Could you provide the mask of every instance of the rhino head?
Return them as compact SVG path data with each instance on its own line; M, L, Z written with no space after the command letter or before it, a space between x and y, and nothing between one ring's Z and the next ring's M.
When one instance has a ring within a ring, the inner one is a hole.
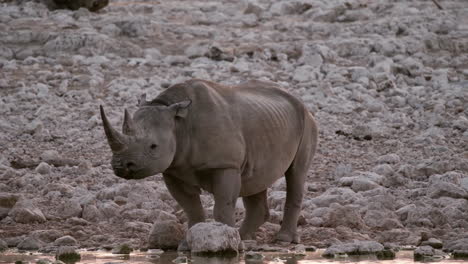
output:
M132 118L129 113L125 108L122 132L119 132L111 126L102 106L100 106L100 111L104 129L108 142L113 154L111 164L115 174L119 177L127 179L140 179L163 172L170 166L174 158L176 150L176 135L175 130L177 120L186 117L191 101L187 100L169 105L157 104L153 105L145 101L145 94L140 101L138 110L134 114Z

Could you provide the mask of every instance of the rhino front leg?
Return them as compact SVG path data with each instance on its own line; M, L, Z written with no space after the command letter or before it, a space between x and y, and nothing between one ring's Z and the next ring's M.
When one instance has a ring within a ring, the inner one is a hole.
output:
M213 215L216 222L217 221L226 224L230 226L234 226L235 222L234 215L236 202L240 192L241 182L240 171L233 169L225 169L223 170L216 170L212 176L212 190L214 197L215 202Z
M197 223L205 221L205 217L203 208L200 199L200 188L185 183L177 178L166 175L163 175L164 180L167 187L169 191L173 197L183 209L187 216L188 220L188 226L190 227Z

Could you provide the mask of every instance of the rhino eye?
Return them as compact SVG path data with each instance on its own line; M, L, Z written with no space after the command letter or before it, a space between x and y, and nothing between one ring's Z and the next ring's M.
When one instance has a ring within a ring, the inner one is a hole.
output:
M155 150L157 147L157 145L155 144L151 144L150 147L151 150Z

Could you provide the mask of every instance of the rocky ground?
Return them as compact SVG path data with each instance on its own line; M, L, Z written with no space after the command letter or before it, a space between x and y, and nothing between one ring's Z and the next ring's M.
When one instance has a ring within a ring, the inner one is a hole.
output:
M42 248L57 244L76 244L82 247L107 247L124 242L136 247L145 247L153 221L186 222L181 209L172 198L158 175L140 181L127 181L114 176L109 163L111 154L100 123L97 106L104 104L112 123L120 126L124 107L135 110L138 97L144 92L151 99L170 85L192 78L200 78L231 84L250 79L272 80L279 83L306 103L320 125L320 145L308 178L300 228L303 244L322 247L355 239L414 246L427 238L436 238L449 245L468 237L468 12L467 0L440 0L442 11L430 0L381 0L205 1L129 1L115 0L99 12L59 10L49 11L43 4L31 2L0 1L0 236L8 245L26 248ZM285 193L284 180L271 187L269 199L272 217L261 229L257 238L259 243L271 243L281 218ZM203 202L209 214L214 202L209 194L203 194ZM238 210L240 220L244 211L240 203ZM66 235L66 242L55 240Z

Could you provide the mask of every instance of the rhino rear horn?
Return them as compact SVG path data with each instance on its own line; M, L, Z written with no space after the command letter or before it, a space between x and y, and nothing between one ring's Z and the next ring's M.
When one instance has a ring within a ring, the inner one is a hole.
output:
M104 109L102 105L100 105L100 111L101 117L103 124L105 133L109 144L112 151L119 151L123 149L125 145L125 139L123 135L121 134L110 125L110 123L105 114Z
M124 120L122 130L123 134L130 135L135 135L135 128L133 120L130 115L127 109L125 109L124 114Z
M138 100L138 106L142 106L142 105L146 104L146 93L145 93L143 94L142 94L140 98Z

